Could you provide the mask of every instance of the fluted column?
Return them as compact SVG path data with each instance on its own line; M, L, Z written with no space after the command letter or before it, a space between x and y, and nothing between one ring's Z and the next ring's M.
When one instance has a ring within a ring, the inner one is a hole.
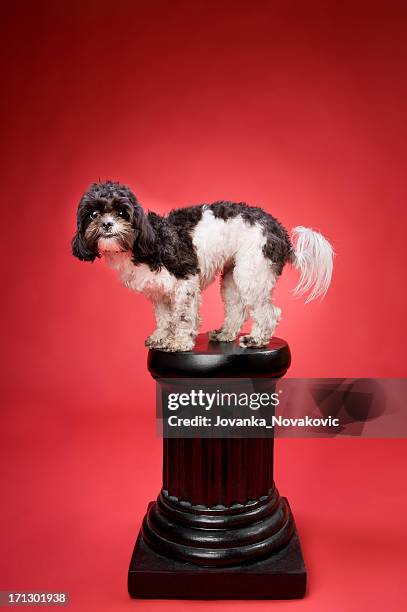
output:
M268 496L273 487L273 452L274 442L273 438L244 439L216 438L194 439L190 438L174 439L164 439L163 450L163 491L170 497L197 505L202 504L208 506L242 504Z

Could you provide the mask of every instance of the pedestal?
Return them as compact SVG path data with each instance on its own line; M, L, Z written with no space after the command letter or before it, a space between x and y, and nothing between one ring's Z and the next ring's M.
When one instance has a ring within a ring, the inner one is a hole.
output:
M163 487L156 502L150 503L131 560L128 577L129 594L136 598L224 599L286 599L304 597L306 585L306 573L293 517L287 500L279 495L273 480L273 437L259 438L163 438ZM206 335L199 335L194 351L172 354L155 350L149 351L148 368L155 380L204 378L209 379L235 378L240 379L261 379L261 384L272 389L277 379L285 374L290 364L289 345L275 337L265 349L242 349L235 343L209 343Z

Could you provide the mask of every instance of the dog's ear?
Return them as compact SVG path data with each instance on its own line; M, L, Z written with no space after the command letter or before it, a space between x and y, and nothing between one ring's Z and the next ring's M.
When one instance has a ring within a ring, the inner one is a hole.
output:
M72 245L72 254L80 260L83 261L89 261L94 262L95 258L99 256L97 252L90 250L86 244L79 229L72 240L71 247Z
M85 238L84 234L85 230L86 208L86 194L81 200L78 207L77 216L77 231L72 240L71 246L73 255L82 261L94 261L96 257L99 257L96 244L90 244Z
M151 257L154 252L156 239L154 231L150 223L141 206L137 205L134 210L133 223L135 238L133 248L133 253L135 261L142 261Z

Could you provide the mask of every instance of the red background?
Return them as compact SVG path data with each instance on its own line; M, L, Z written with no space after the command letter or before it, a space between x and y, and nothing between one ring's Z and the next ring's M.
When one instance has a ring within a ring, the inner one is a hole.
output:
M126 597L126 568L143 513L160 488L160 440L154 436L154 385L146 371L143 341L153 327L152 309L143 297L127 292L101 262L86 265L74 259L69 252L78 198L90 182L106 177L130 184L145 207L164 213L173 207L223 198L259 204L277 216L288 228L301 224L319 228L332 242L337 253L333 285L325 301L306 306L289 294L297 279L295 272L285 270L276 295L284 317L277 333L289 340L293 355L292 376L405 376L405 266L406 178L407 10L404 2L188 2L73 0L35 1L2 5L2 143L2 336L2 521L0 589L70 590L73 610L176 609L263 609L271 607L307 610L402 610L407 595L405 577L405 442L395 440L278 440L276 452L276 479L281 492L289 497L296 516L310 577L308 598L300 602L205 603L133 602ZM203 330L216 326L222 318L218 286L212 286L204 295Z

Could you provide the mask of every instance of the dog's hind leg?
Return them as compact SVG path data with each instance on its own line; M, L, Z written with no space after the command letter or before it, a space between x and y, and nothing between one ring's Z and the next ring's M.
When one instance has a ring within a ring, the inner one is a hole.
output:
M253 347L260 347L265 346L268 344L274 333L275 329L281 318L281 309L275 306L269 301L254 306L252 310L253 324L250 334L244 335L239 339L240 346L248 348Z
M231 342L236 338L240 330L248 315L248 312L242 299L235 281L233 277L233 269L226 272L222 275L221 288L221 292L225 313L224 322L221 328L216 330L209 332L209 337L211 341L224 342Z
M259 347L266 346L270 340L281 317L281 310L272 304L271 297L276 281L276 276L269 261L265 258L261 252L256 252L237 259L234 271L234 278L240 293L242 301L253 317L253 324L250 334L244 335L238 340L241 347Z

